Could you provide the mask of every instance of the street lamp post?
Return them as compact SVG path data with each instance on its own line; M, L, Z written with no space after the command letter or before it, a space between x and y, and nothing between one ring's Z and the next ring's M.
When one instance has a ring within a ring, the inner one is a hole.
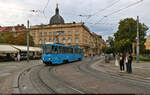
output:
M29 30L30 32L29 27L29 19L27 22L27 62L29 62Z
M136 57L137 55L136 60L138 64L140 59L139 58L139 16L137 16L137 49L136 47L137 50Z

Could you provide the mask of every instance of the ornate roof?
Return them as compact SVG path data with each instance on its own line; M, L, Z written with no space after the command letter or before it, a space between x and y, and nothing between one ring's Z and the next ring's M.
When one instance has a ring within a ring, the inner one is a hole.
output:
M63 16L62 18L59 14L59 11L58 4L57 4L55 12L55 15L51 17L50 22L51 26L53 24L64 24L64 21Z

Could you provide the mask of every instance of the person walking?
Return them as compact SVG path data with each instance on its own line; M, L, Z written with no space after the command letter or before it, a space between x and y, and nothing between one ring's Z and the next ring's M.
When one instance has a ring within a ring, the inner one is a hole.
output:
M126 67L126 72L129 72L129 62L128 64L129 53L127 51L125 59Z
M124 57L122 53L120 53L120 72L124 72Z
M17 57L18 61L20 61L20 54L19 51Z
M115 65L118 66L119 66L119 65L118 58L119 60L118 56L119 58L118 54L116 54L115 59Z
M14 60L17 61L17 53L14 53Z
M91 55L90 53L91 61L93 61L93 56L94 58L93 52Z
M128 68L128 73L132 73L132 62L133 58L131 54L132 53L129 53L128 62L128 66L129 70Z

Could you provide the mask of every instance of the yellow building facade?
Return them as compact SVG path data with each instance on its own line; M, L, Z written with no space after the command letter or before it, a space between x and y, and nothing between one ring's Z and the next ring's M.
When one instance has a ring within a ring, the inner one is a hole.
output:
M48 25L39 25L31 26L30 30L30 34L33 38L34 42L36 46L40 46L45 43L48 42L53 42L68 45L77 46L81 46L79 47L84 48L84 53L88 55L94 53L93 50L95 47L95 43L93 37L94 36L90 31L87 26L84 25L84 23L74 23L76 22L70 23L65 23L63 19L59 14L58 4L55 11L55 15L50 19L50 21ZM104 45L104 41L100 40L98 40L96 46L100 47ZM101 52L100 48L99 49L99 53Z
M30 34L33 38L34 42L36 46L39 46L47 42L54 42L64 44L66 45L79 46L82 48L84 48L86 53L89 54L93 51L91 50L90 50L93 46L94 45L92 37L92 35L87 27L82 23L73 23L75 24L71 23L73 24L67 24L51 25L40 25L32 26L30 29Z
M150 50L150 37L149 35L146 39L145 46L146 50Z

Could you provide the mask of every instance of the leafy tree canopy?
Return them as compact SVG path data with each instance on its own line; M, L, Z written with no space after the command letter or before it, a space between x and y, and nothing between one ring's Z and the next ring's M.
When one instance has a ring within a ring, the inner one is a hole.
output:
M115 46L118 51L123 51L121 50L128 51L132 52L132 43L136 42L137 30L137 21L132 18L128 18L121 20L119 23L118 31L114 34L115 38ZM144 45L145 41L146 32L148 29L148 28L145 24L139 23L139 28L140 44L140 50L141 52L144 51L145 47Z
M27 45L27 33L23 32L25 33L21 33L17 35L14 35L14 33L8 32L4 33L6 32L2 33L0 33L0 43L4 43L16 45ZM30 46L34 46L34 42L32 36L30 36L30 42L29 40Z

